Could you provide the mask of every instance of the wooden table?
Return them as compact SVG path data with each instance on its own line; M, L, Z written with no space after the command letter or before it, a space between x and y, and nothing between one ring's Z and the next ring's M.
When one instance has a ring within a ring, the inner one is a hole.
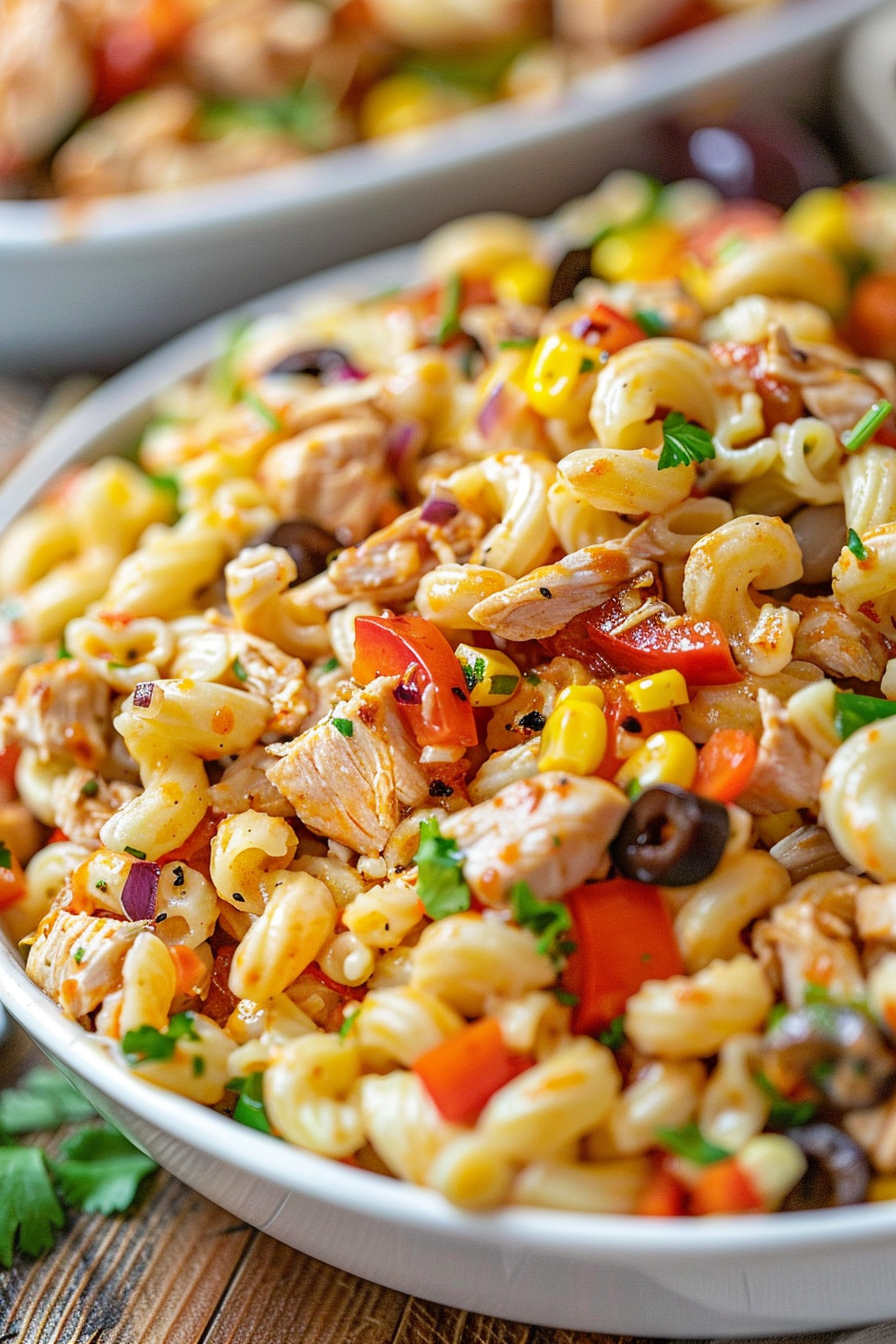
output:
M623 1344L618 1337L529 1327L428 1303L351 1276L288 1248L234 1218L162 1171L149 1182L145 1199L129 1217L76 1216L59 1237L54 1250L35 1262L19 1255L11 1271L0 1270L0 1344ZM0 1048L0 1086L9 1086L28 1069L44 1060L22 1031L14 1027Z

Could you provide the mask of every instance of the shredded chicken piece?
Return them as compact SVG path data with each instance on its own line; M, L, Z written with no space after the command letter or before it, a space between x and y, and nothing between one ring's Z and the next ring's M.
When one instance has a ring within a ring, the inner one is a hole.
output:
M838 678L855 678L862 681L880 681L890 655L887 642L878 632L865 625L860 626L844 609L841 604L832 598L795 595L788 604L802 614L795 638L793 658L815 664L831 676Z
M556 633L574 617L608 599L622 586L651 567L647 559L626 551L623 546L610 543L585 548L567 555L555 564L540 567L508 587L476 603L470 610L471 618L479 625L502 638L517 640L546 638Z
M257 745L234 760L225 770L220 780L209 789L209 802L214 811L227 815L252 810L260 811L272 816L288 817L294 815L293 807L270 780L268 772L273 763L264 746Z
M72 658L36 663L24 670L14 696L6 701L0 711L0 744L17 743L34 747L43 761L57 755L67 755L86 768L96 768L107 755L111 730L110 693L107 684L91 670Z
M789 724L782 702L767 691L759 690L758 700L762 721L762 732L756 764L747 789L738 799L740 805L755 815L764 816L804 807L817 808L821 781L825 763L823 757L806 743Z
M382 419L369 415L363 418L333 420L308 430L269 449L260 466L260 478L282 518L308 518L335 535L344 545L362 541L374 528L395 513L396 479L386 465L386 425Z
M838 872L826 872L811 876L794 887L788 900L774 908L769 917L756 925L752 936L753 950L774 982L781 987L788 1005L793 1008L804 1004L807 985L822 985L835 1000L849 1001L864 994L864 977L855 941L856 896L861 886L860 880L851 875Z
M42 921L28 956L26 970L32 981L59 1005L65 1015L79 1020L94 1011L108 995L121 988L124 959L137 937L148 928L146 921L126 922L121 920L55 910Z
M86 769L76 768L54 781L52 794L56 824L71 841L93 848L100 848L99 830L110 817L142 791L133 785L117 781L110 783Z
M608 869L607 850L630 806L623 792L610 783L597 778L568 776L559 772L547 772L509 784L485 802L451 815L442 825L443 833L455 839L464 855L464 874L473 891L485 904L504 905L514 882L527 882L536 896L542 899L557 898L589 877L601 877Z
M428 799L429 777L419 764L418 753L397 712L393 692L398 678L379 678L335 708L333 715L295 739L283 756L268 771L268 777L293 806L298 816L310 829L367 856L379 856L399 821L402 810L417 807Z
M879 884L867 882L860 884L856 896L855 915L857 930L862 941L875 941L896 946L896 884Z
M485 524L478 515L463 509L443 525L425 523L421 517L422 509L416 508L407 512L357 546L343 550L328 568L327 577L336 590L350 599L375 599L387 605L412 599L421 576L440 564L469 561L485 530Z
M772 376L799 387L803 401L810 414L828 422L838 436L853 427L866 411L883 395L891 399L896 392L893 370L882 361L857 358L853 353L831 345L801 342L798 348L790 339L784 326L779 326L772 332L767 349L767 368Z
M271 703L273 714L268 726L269 731L285 734L296 734L313 709L317 698L314 687L307 681L305 665L300 659L287 655L275 642L225 624L217 612L211 611L208 615L209 624L226 630L230 648L245 677L243 689L261 696Z

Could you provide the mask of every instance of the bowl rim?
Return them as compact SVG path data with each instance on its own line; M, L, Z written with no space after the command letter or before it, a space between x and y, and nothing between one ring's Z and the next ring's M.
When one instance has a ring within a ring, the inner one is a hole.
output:
M413 180L439 176L502 152L519 152L556 138L645 114L653 107L705 86L724 85L745 68L811 48L879 6L882 0L791 0L779 9L734 14L578 77L558 97L497 103L421 131L339 149L286 166L169 192L142 192L129 196L0 202L0 256L126 246L177 235L187 238L210 228L241 229L261 218L293 213L298 205L312 212L355 197L359 191L384 191Z
M389 1181L387 1205L382 1199L385 1178L306 1151L253 1131L206 1107L144 1081L117 1063L99 1042L60 1010L27 976L16 947L0 927L0 1001L37 1041L101 1093L180 1141L257 1177L280 1184L286 1193L302 1195L358 1213L458 1237L534 1249L547 1247L582 1257L597 1254L622 1261L633 1253L650 1263L672 1263L698 1253L716 1259L751 1253L810 1250L843 1242L872 1242L896 1237L896 1201L798 1213L700 1219L668 1219L517 1208L476 1215L455 1208L435 1192L399 1180ZM0 530L29 505L54 475L78 461L89 461L114 448L99 448L105 438L129 433L138 416L147 417L153 398L166 387L206 365L237 315L264 316L324 295L371 293L396 281L407 283L419 275L420 245L398 248L334 268L284 287L194 328L114 377L91 394L32 449L0 486Z

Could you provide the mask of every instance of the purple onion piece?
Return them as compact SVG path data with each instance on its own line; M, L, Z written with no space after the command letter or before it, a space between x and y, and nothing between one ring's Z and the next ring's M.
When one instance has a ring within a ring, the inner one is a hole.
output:
M416 685L404 680L400 680L394 689L393 694L396 701L403 704L416 705L421 703L422 699L422 692Z
M459 505L453 500L436 496L430 496L425 502L421 511L421 521L429 524L442 525L454 518L459 513Z
M137 684L133 693L133 703L135 707L142 708L148 707L151 703L154 690L155 682L143 682Z
M477 427L484 436L488 437L500 423L504 408L504 386L501 382L494 388L477 416Z
M146 920L152 921L155 917L160 868L156 863L137 860L132 863L122 891L121 902L124 912L131 921Z

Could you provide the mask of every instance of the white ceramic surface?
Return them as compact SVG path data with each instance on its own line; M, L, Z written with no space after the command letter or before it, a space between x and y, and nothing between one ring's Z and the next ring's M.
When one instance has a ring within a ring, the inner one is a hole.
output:
M839 76L840 101L845 124L864 166L875 173L896 173L896 5L889 4L883 12L858 25L848 40L840 65Z
M374 248L412 240L449 218L473 210L504 208L545 214L570 196L592 187L608 169L619 164L655 169L642 128L647 120L681 110L716 115L737 105L763 113L822 104L827 95L828 61L847 25L877 7L881 0L794 0L779 9L725 19L584 77L551 105L500 104L423 133L341 150L294 166L188 191L91 202L0 202L0 369L24 371L117 368L198 320L273 286Z
M486 1216L465 1215L428 1192L304 1153L137 1079L118 1067L89 1035L62 1014L26 977L16 948L0 936L0 1000L101 1110L179 1178L233 1213L278 1239L351 1272L435 1301L531 1323L576 1329L688 1338L770 1334L860 1324L896 1315L896 1203L803 1214L684 1221L590 1216L522 1209ZM37 495L56 469L131 445L158 390L207 363L229 319L204 325L106 384L60 424L0 488L0 529ZM251 305L256 313L281 309L292 299L335 291L371 293L414 275L414 251L401 249L291 287Z

